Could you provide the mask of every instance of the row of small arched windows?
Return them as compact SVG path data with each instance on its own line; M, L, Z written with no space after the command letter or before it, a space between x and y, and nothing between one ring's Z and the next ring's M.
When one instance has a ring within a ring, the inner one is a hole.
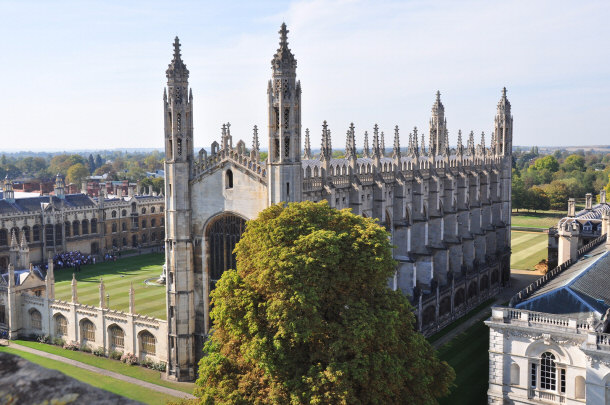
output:
M141 355L156 355L156 338L149 331L145 330L138 333L138 339ZM120 350L124 349L125 344L125 331L119 326L115 324L108 327L109 347L112 350ZM90 320L85 318L79 322L79 330L80 342L84 343L88 342L95 343L96 339L95 334L95 325ZM56 314L53 318L55 336L60 337L68 336L68 320L63 314ZM33 330L42 330L42 317L40 312L33 308L30 312L30 325Z

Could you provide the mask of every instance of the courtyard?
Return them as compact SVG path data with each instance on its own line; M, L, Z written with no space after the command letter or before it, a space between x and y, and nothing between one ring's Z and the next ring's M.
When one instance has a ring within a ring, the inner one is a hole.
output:
M164 253L150 253L111 261L82 266L81 271L75 273L77 282L78 302L88 305L99 306L99 285L101 277L104 282L109 308L127 312L129 308L129 289L132 282L135 292L135 307L137 313L161 319L166 319L165 290L165 285L147 284L146 280L155 281L161 273L164 261ZM71 294L72 268L55 270L55 295L56 299L71 301Z

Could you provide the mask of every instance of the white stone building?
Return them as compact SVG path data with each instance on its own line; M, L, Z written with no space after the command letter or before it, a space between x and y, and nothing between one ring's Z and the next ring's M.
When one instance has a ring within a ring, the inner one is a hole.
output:
M513 297L507 307L493 307L491 318L485 322L490 327L489 360L489 404L535 404L546 403L569 404L610 404L610 286L610 243L606 242L610 216L603 215L603 233L586 245L574 250L563 263ZM570 230L575 223L573 216L571 221L565 221ZM571 241L577 244L577 237Z
M23 265L28 258L24 238L18 251L13 233L11 248L11 261L8 271L0 275L0 332L6 332L9 339L43 336L62 339L66 342L73 342L79 346L87 345L91 350L102 348L108 354L114 351L135 354L139 361L167 362L167 321L141 315L136 313L134 288L129 290L130 304L129 313L106 308L104 283L100 282L99 291L100 297L99 306L90 306L78 303L78 292L76 279L72 281L72 297L69 302L55 299L53 261L49 260L47 271L41 270L28 263L29 268Z
M250 150L242 140L234 144L230 124L223 125L220 143L214 141L209 152L202 149L196 155L193 149L193 95L188 83L189 73L181 57L178 37L174 44L174 56L166 72L167 84L163 97L165 164L166 249L169 377L188 381L196 377L196 365L209 330L209 293L226 269L234 268L235 260L232 252L248 221L272 203L327 200L332 208L349 208L357 214L378 219L391 234L397 268L390 285L413 298L420 331L432 333L463 314L478 303L496 293L510 277L510 242L512 123L511 106L504 90L497 107L489 146L483 133L477 145L471 131L465 146L459 130L455 148L450 147L445 110L438 92L432 110L427 148L424 143L425 137L415 127L409 137L407 149L401 147L398 127L392 128L392 152L386 151L384 131L375 124L371 130L372 148L366 131L363 149L357 150L354 126L346 123L345 153L339 158L333 154L329 124L323 122L321 152L317 157L312 152L309 130L305 129L302 140L301 84L296 77L296 60L288 46L286 25L281 26L279 48L271 61L272 73L267 92L269 153L266 160L261 159L258 130L254 127Z

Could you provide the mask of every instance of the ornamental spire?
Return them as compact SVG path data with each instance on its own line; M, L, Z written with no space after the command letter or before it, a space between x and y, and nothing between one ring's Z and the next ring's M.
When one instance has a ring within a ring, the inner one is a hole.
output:
M398 161L399 161L401 157L400 145L399 134L399 128L397 124L395 127L394 136L393 153L392 158Z
M425 141L425 136L423 132L421 135L421 146L420 155L425 156L426 156Z
M385 155L385 144L384 133L382 130L380 137L381 147L380 145L381 151L381 157L384 157Z
M377 158L381 157L380 148L379 136L378 125L376 124L374 125L373 134L373 158Z
M260 149L260 145L258 135L258 130L257 125L254 125L253 129L253 133L252 150L258 152Z
M346 158L349 159L357 159L356 145L355 138L355 128L353 122L351 122L346 135Z
M309 130L310 129L306 128L305 133L305 139L304 154L303 158L307 160L313 159L312 158L310 140L310 135Z
M364 136L364 140L363 157L368 158L370 158L370 152L368 138L368 133L369 132L365 131Z
M327 161L329 162L332 157L332 150L330 130L328 128L326 119L323 122L322 139L320 159L322 161Z
M189 73L184 63L181 58L181 51L180 49L181 45L178 36L176 36L173 44L174 50L173 54L173 58L167 69L166 73L167 79L174 78L179 78L188 79Z
M273 59L271 62L274 75L296 75L296 60L290 49L288 47L287 35L289 31L287 28L285 23L282 23L279 33L280 37L279 47L274 55Z
M456 149L457 156L458 155L460 156L463 155L463 147L462 134L461 130L458 130L457 151Z
M471 157L475 155L474 133L472 130L469 135L469 137L467 147L467 154L471 156Z

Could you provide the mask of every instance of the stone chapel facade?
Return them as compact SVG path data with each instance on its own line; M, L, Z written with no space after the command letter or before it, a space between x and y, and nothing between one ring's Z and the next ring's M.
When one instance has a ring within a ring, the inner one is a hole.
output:
M364 149L357 150L354 125L348 126L344 157L333 156L330 128L325 121L322 126L322 143L319 155L312 154L309 129L305 130L303 147L301 116L301 85L296 76L296 60L288 46L286 25L281 26L279 48L271 61L272 73L267 92L269 155L261 162L258 128L254 127L252 144L249 151L241 140L234 144L229 123L222 126L221 143L213 142L210 153L203 149L195 155L193 145L193 95L188 82L189 72L182 60L178 38L174 41L174 56L166 72L168 82L163 94L165 158L165 198L167 290L168 376L181 380L195 379L196 366L206 335L210 332L208 295L225 270L236 266L232 251L249 221L272 203L327 200L336 209L348 208L360 215L376 218L391 233L397 272L388 284L411 297L420 331L433 333L499 290L510 278L510 245L512 120L511 107L504 88L497 109L490 145L486 145L484 133L476 145L472 131L464 147L459 131L456 148L450 148L444 108L438 92L432 109L428 147L416 127L409 136L408 149L401 148L398 126L394 128L392 151L386 152L384 133L376 124L371 132L372 147L366 131Z

